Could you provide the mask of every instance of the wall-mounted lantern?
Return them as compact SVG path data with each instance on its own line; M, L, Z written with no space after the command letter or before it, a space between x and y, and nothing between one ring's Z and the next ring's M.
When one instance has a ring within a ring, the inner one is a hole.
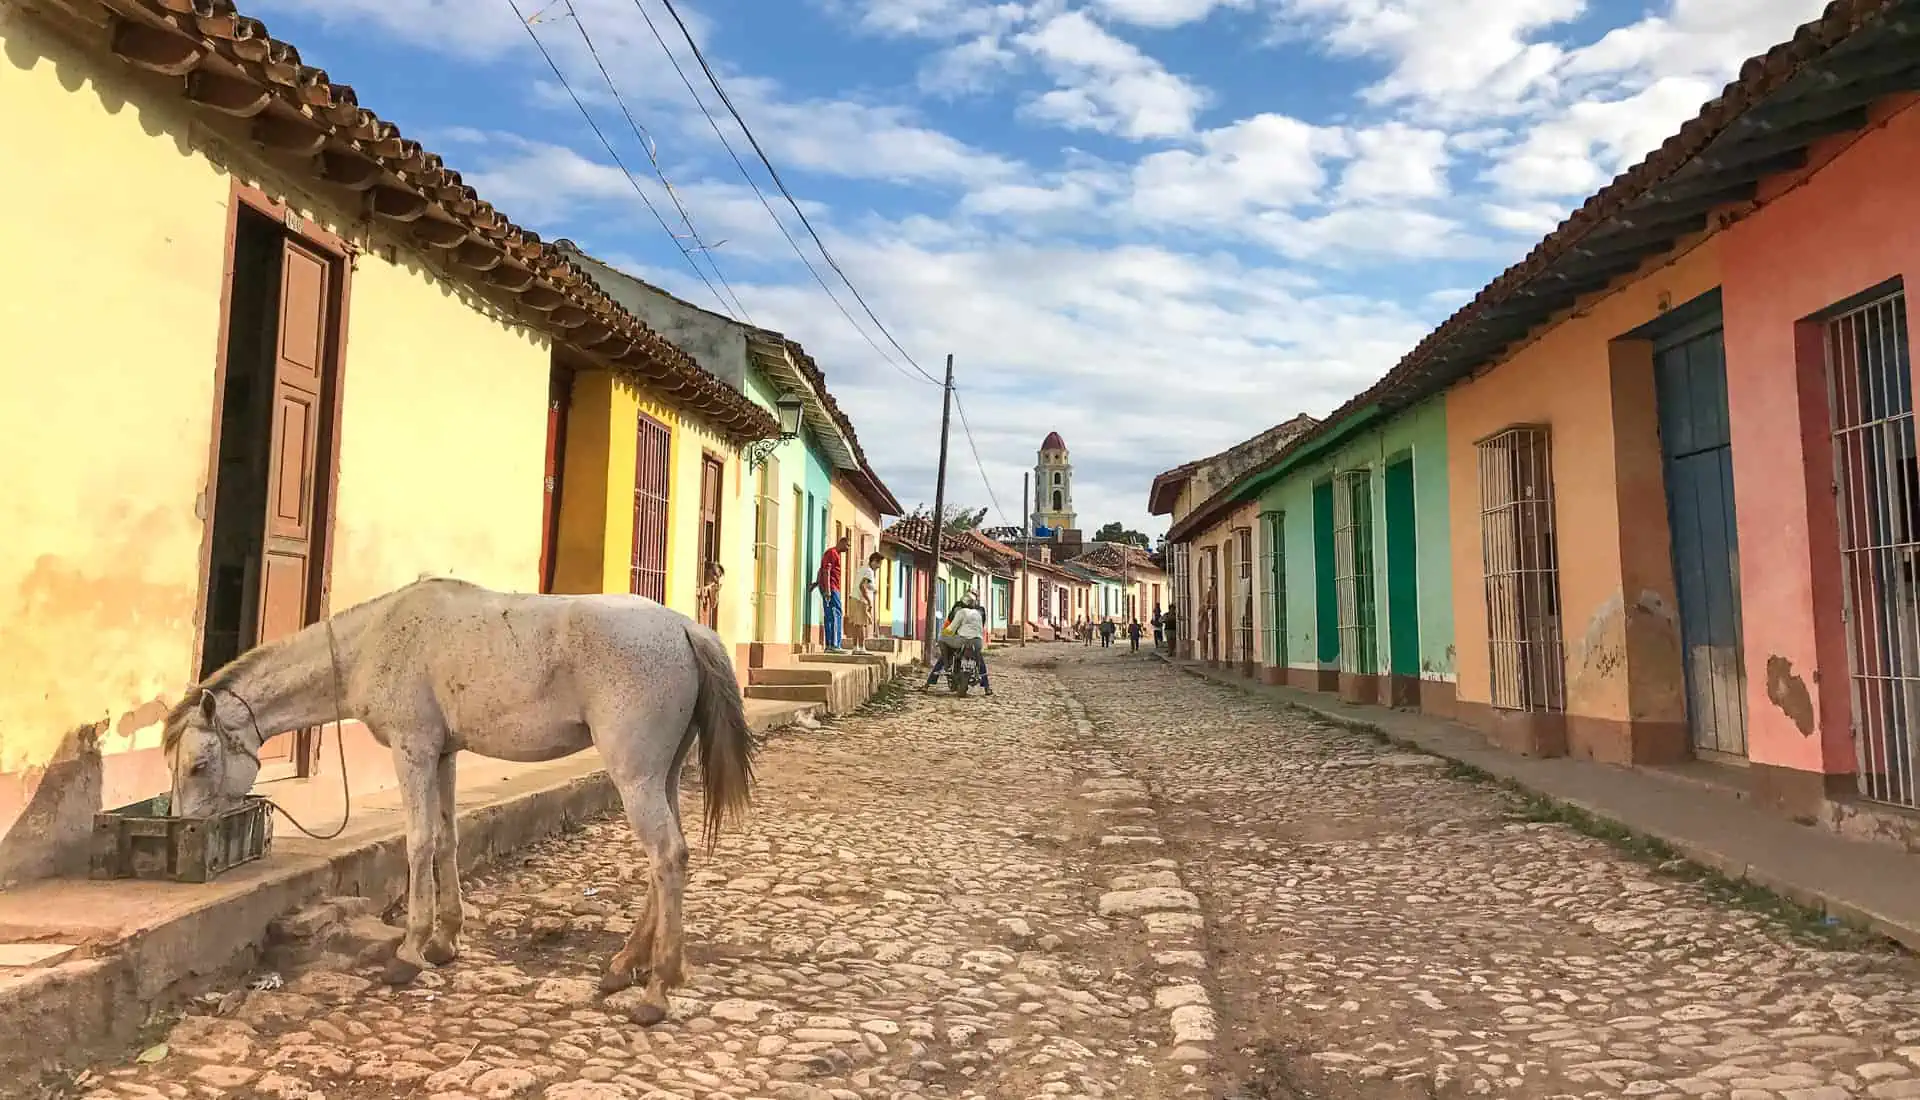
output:
M755 471L768 460L774 450L783 443L799 436L804 409L803 399L791 394L783 394L774 402L779 434L775 437L757 440L749 443L744 451L749 472Z

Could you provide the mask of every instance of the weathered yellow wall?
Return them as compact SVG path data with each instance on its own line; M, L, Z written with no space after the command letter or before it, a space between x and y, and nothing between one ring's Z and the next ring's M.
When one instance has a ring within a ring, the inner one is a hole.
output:
M126 101L117 70L99 81L65 48L0 4L0 150L0 235L17 257L0 275L0 468L8 471L0 509L0 774L46 764L75 726L108 719L107 750L128 748L137 729L157 738L157 702L177 694L190 677L202 525L196 514L208 459L228 191L227 177L165 132L177 120Z
M421 269L367 254L359 258L353 276L341 428L341 455L332 602L337 610L430 575L457 577L498 589L538 591L550 349L545 337L493 317L485 305Z

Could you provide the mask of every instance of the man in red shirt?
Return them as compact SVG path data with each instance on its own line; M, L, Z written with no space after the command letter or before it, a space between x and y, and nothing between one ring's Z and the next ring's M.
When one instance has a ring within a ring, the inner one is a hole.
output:
M843 535L836 545L830 546L822 555L814 584L822 594L824 613L824 632L826 649L830 652L842 652L842 628L844 608L843 585L843 562L851 547L851 538Z

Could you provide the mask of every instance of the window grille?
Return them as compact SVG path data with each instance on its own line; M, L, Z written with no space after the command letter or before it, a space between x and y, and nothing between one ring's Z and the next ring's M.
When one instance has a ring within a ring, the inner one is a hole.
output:
M1859 788L1863 797L1920 809L1920 619L1920 469L1917 465L1911 348L1903 291L1898 290L1828 319L1826 327L1827 366L1849 656L1852 715Z
M1338 478L1334 493L1335 575L1341 645L1340 656L1342 671L1370 676L1380 671L1377 656L1377 628L1371 469L1344 472Z
M1565 707L1565 669L1558 587L1550 432L1546 426L1517 426L1477 443L1485 589L1492 702L1495 707L1525 711L1562 711Z
M1265 650L1267 662L1277 668L1288 668L1286 605L1286 580L1284 534L1284 511L1262 513L1261 520L1262 540L1261 575L1266 587Z
M637 439L634 498L634 518L630 591L664 604L666 600L666 552L668 535L671 437L667 426L643 414L638 414L636 430Z
M1255 633L1252 532L1249 526L1234 529L1236 572L1232 612L1237 640L1237 660L1245 662L1258 660L1258 652L1255 647Z
M778 594L778 559L779 499L772 488L779 483L777 459L770 458L757 469L754 551L754 591L755 639L764 642L773 640Z

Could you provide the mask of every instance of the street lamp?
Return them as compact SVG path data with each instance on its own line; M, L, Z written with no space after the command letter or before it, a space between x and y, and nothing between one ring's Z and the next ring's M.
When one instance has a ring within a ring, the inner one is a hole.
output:
M778 436L752 441L745 447L745 455L748 471L752 472L765 463L777 447L799 435L804 407L803 399L791 394L782 394L775 402L778 430Z

